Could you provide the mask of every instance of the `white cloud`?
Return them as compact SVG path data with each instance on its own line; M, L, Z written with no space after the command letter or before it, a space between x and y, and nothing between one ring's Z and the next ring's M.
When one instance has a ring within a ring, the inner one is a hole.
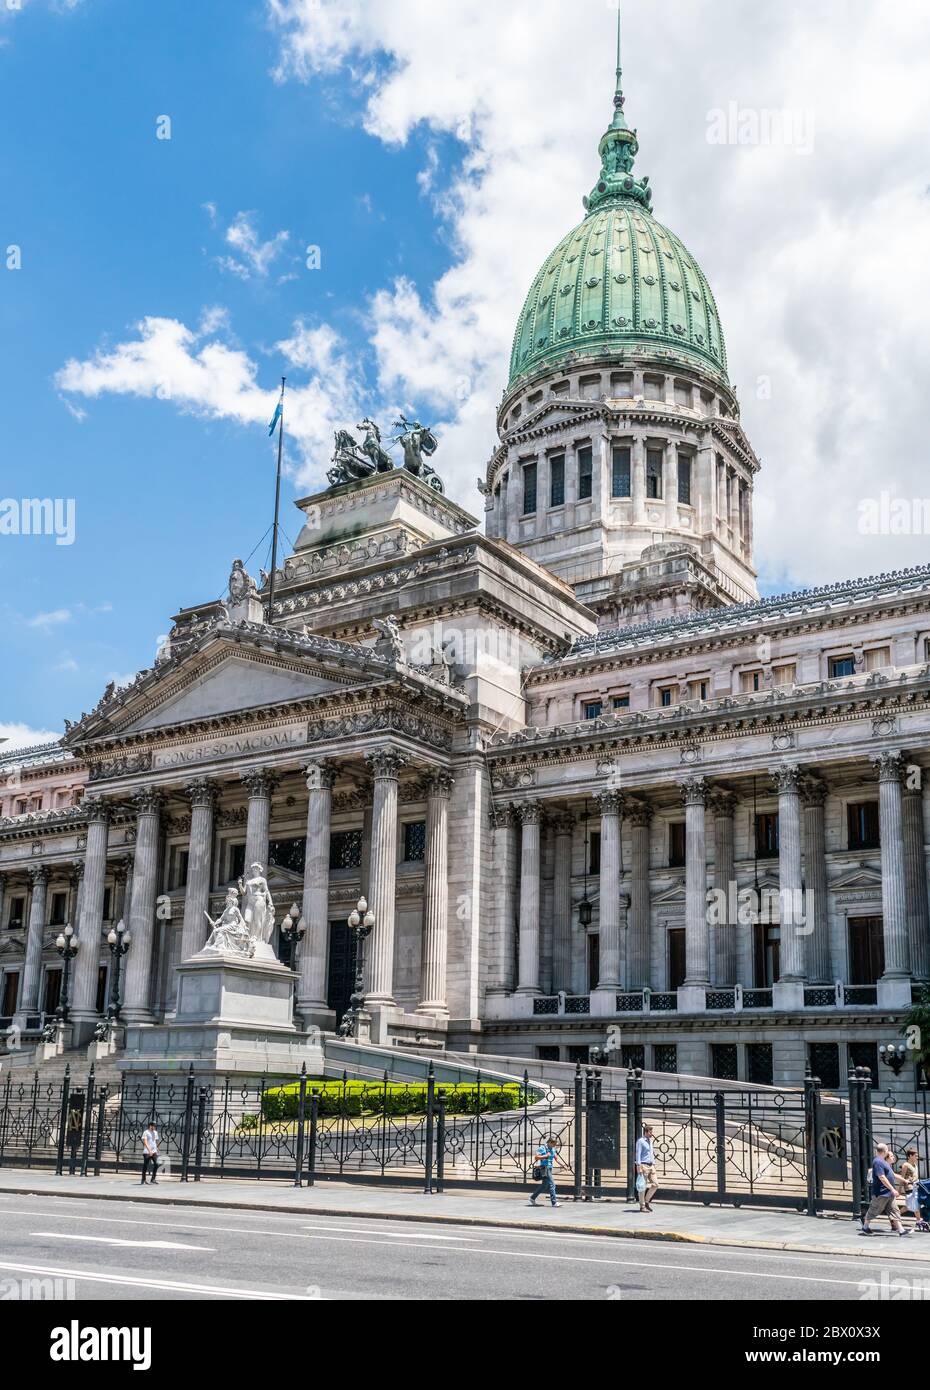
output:
M71 621L72 617L71 609L63 608L44 612L40 612L26 620L27 626L48 632L55 628Z
M916 0L879 7L857 0L759 6L755 0L669 0L662 8L635 2L624 6L624 62L628 117L641 136L638 170L652 176L657 213L697 255L717 292L746 427L765 465L757 487L756 554L765 578L816 581L916 562L926 556L926 537L863 539L856 530L857 501L891 485L907 496L925 495L921 382L930 366L925 306L930 296L930 205L921 155L930 114L930 8ZM311 0L268 0L283 41L277 79L309 80L351 68L355 90L367 92L364 126L387 145L402 143L419 127L469 140L441 204L456 253L455 265L433 286L402 281L376 295L374 338L381 373L399 394L431 404L443 415L438 466L472 506L471 481L493 445L494 410L506 378L511 335L524 295L541 260L581 216L580 198L597 177L596 143L611 113L614 4L587 0L519 0L504 7L473 0L451 6L420 0L389 6L359 0L334 6ZM813 119L813 149L803 157L790 147L709 145L708 113L732 102ZM772 399L757 399L756 379L771 377ZM435 192L439 175L428 163L424 184Z
M0 755L7 754L17 749L58 740L61 736L60 732L36 729L22 722L0 722Z
M218 263L222 269L244 280L248 280L255 276L265 278L276 260L285 250L290 239L290 233L286 230L281 230L268 240L262 241L255 224L255 213L240 211L225 232L225 241L237 254L218 258Z
M77 661L67 653L63 653L53 669L63 673L72 673L76 672L80 669Z

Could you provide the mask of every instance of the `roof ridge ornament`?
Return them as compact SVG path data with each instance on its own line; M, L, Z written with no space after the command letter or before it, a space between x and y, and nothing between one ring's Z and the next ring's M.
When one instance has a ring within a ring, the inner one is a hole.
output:
M651 211L652 194L648 176L638 179L632 175L633 164L639 148L636 131L628 127L624 111L625 99L622 88L621 40L621 5L617 0L617 60L613 103L614 111L611 123L599 142L598 150L601 160L601 169L598 181L591 193L582 202L589 214L605 204L627 199L638 202L647 210Z

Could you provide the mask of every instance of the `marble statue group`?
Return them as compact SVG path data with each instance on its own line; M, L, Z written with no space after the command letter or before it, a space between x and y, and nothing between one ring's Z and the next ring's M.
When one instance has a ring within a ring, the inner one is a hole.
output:
M249 868L247 877L239 879L236 887L230 886L227 891L224 910L215 921L205 912L212 930L203 950L210 953L238 955L251 959L275 960L271 943L275 922L275 908L262 865L254 862ZM240 909L240 896L244 907Z

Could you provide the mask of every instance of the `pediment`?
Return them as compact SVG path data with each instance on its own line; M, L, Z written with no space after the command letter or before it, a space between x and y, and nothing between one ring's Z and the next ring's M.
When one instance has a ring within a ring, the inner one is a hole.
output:
M661 907L684 907L686 896L684 880L679 880L664 890L654 895L652 901L654 906Z
M308 671L262 656L231 653L204 667L172 672L161 690L157 685L147 693L144 710L136 718L127 710L129 718L120 727L120 734L142 733L191 721L197 721L306 699L348 688L346 681L327 677L316 671Z
M881 874L877 870L862 866L853 866L829 884L830 890L837 891L873 890L881 893Z

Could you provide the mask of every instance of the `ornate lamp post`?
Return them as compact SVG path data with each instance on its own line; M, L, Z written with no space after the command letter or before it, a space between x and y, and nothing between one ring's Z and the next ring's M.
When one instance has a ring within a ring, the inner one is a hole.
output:
M891 1069L895 1077L899 1076L903 1068L906 1058L907 1050L904 1043L891 1043L889 1044L880 1044L878 1049L880 1061Z
M62 987L56 1012L56 1017L60 1023L66 1022L68 1018L70 999L70 976L71 964L79 949L79 942L73 939L73 929L70 924L66 924L56 940L56 948L63 961L63 972Z
M280 927L282 955L282 963L292 970L297 970L297 952L298 946L305 934L306 928L298 905L294 902L283 920Z
M122 958L127 952L131 943L131 935L121 919L115 929L110 930L107 939L113 963L107 1011L107 1031L119 1021L121 1009L120 982Z
M375 924L374 913L368 908L367 899L360 897L356 907L349 915L347 923L355 938L355 950L356 962L354 991L350 999L350 1005L339 1025L339 1033L344 1037L358 1038L360 1016L364 1006L364 941L371 933Z

